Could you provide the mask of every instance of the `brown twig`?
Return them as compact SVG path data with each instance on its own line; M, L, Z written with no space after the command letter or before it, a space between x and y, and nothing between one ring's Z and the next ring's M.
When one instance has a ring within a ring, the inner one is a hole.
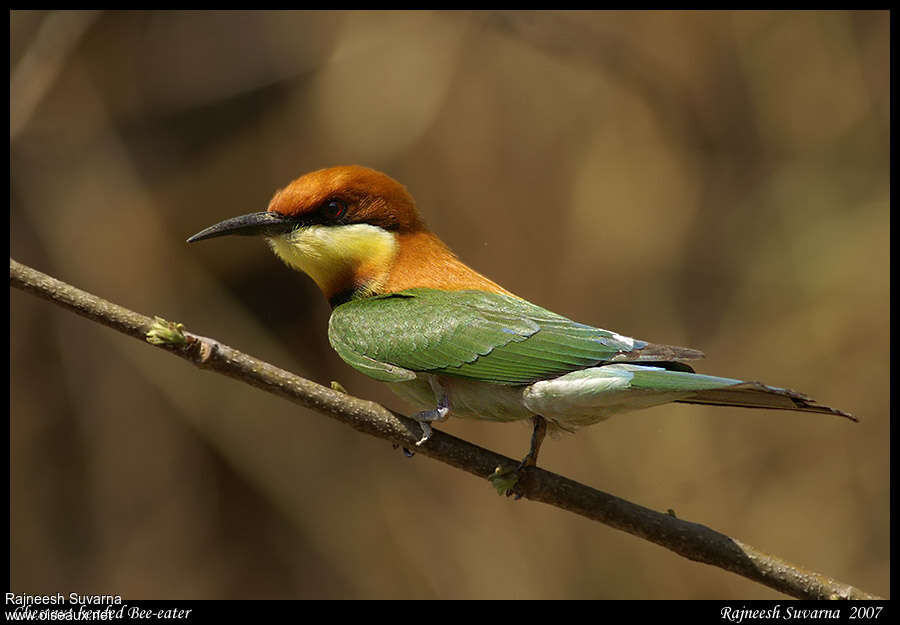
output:
M179 324L163 324L78 289L10 259L10 282L12 286L52 301L78 314L137 338L148 341L201 367L222 373L334 418L360 431L406 446L413 446L420 436L418 423L373 403L316 384L213 340L182 331ZM653 542L689 559L723 568L795 597L813 599L875 599L879 597L815 572L803 569L702 525L678 519L671 513L651 510L536 467L529 467L520 483L521 493L525 498L550 504ZM490 476L496 467L515 468L519 462L436 430L430 440L416 450L420 453L483 478Z

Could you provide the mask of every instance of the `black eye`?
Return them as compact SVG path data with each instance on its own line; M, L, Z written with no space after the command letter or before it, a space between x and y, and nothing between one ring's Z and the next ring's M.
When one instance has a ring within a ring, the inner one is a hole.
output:
M325 204L323 210L324 214L330 219L335 220L341 219L347 213L347 205L343 201L336 199L332 199Z

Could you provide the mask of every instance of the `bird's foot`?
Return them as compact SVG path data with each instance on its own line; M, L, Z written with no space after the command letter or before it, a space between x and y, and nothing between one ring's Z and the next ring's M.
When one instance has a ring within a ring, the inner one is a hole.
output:
M412 451L406 447L402 447L402 451L405 457L412 458L416 453ZM397 443L393 443L391 448L395 449L401 448L401 445Z
M433 422L446 420L449 413L449 406L443 405L439 405L437 408L430 410L420 412L411 417L418 422L422 430L422 438L416 442L416 446L420 446L432 437L433 430L430 424Z
M500 495L508 496L515 494L515 500L520 499L524 493L518 488L520 480L526 469L536 465L539 451L547 430L547 421L542 417L537 415L533 417L534 427L529 451L516 468L502 469L499 465L488 479Z
M437 407L433 409L420 412L411 417L418 422L422 430L422 438L416 442L416 446L420 446L430 439L433 433L433 430L430 424L433 422L446 420L450 411L450 404L449 397L440 383L435 376L429 376L429 382L437 400Z

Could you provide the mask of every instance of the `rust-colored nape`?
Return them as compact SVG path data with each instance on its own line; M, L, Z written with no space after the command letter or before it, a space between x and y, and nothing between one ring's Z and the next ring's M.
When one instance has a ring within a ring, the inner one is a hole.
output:
M396 260L387 279L382 286L383 292L395 292L411 288L422 287L453 291L471 289L480 290L516 296L510 292L463 263L437 236L430 232L424 231L398 235L398 252Z
M404 186L384 173L360 166L341 166L311 172L297 179L274 195L268 211L299 219L312 228L301 228L284 239L274 238L270 241L276 254L292 266L310 275L333 304L345 297L369 296L421 287L449 290L476 289L506 294L510 293L463 263L429 230L420 216L413 199Z
M369 223L389 231L403 233L427 230L417 210L413 198L402 184L382 172L356 165L327 168L305 174L277 192L269 203L268 211L287 216L300 217L313 214L329 201L336 200L343 202L348 207L342 218L344 223Z

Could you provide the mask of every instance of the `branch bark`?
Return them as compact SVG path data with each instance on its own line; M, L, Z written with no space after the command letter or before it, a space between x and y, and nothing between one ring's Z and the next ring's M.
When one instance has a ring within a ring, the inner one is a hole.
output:
M682 520L670 514L649 509L536 467L529 467L519 484L523 497L561 508L655 543L689 559L722 568L794 597L808 599L880 599L874 595L821 574L801 568L703 525ZM420 428L416 422L372 402L330 389L300 377L213 340L186 332L170 323L171 333L155 345L200 367L224 374L331 417L359 431L412 448L420 436ZM10 258L10 285L44 298L87 318L139 339L146 341L151 330L160 328L152 319L90 294L17 262ZM417 452L486 479L497 467L516 468L518 461L495 453L435 429L434 435Z

